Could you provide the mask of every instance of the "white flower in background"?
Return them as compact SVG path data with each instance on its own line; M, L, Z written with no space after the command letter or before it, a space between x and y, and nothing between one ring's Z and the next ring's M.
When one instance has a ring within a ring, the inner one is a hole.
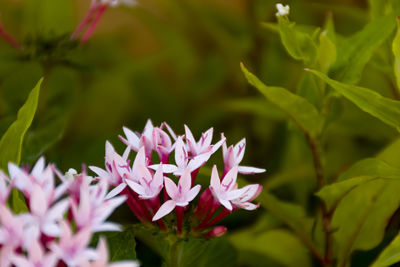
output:
M280 3L279 3L275 5L277 6L276 7L278 11L276 14L277 18L278 17L289 15L290 8L289 5L285 5L285 6Z

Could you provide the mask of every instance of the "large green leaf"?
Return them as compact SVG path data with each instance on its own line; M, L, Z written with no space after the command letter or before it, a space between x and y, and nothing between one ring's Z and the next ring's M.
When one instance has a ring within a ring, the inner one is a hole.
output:
M297 237L292 233L283 229L274 229L274 230L251 233L247 231L242 231L231 235L230 239L239 252L246 253L250 252L260 254L278 263L282 266L293 267L302 266L306 267L311 265L310 257L308 251Z
M271 194L264 190L260 195L258 199L263 207L273 215L279 219L291 228L296 234L303 243L311 250L318 253L318 251L310 237L311 230L312 226L312 219L308 218L303 208L294 204L281 201Z
M360 161L356 163L338 177L338 181L343 181L352 178L362 176L368 176L381 178L394 179L400 179L400 168L395 168L378 158L368 158Z
M393 266L393 264L400 262L400 234L398 234L392 241L381 253L375 261L371 266L372 267L382 267Z
M376 179L359 185L346 195L343 198L339 204L332 218L332 226L335 230L334 235L337 247L338 266L345 266L349 260L352 252L355 250L368 250L374 248L382 241L389 218L390 218L400 205L400 194L398 194L400 187L400 180L392 180Z
M34 117L37 107L39 98L40 86L43 79L41 79L30 93L28 98L25 103L18 112L17 120L10 126L6 132L2 137L0 141L0 169L6 169L8 162L20 163L22 146L24 137L26 132L30 126Z
M392 49L394 56L394 72L396 77L397 85L397 89L400 90L400 19L398 16L397 18L398 26L395 37L392 44Z
M381 151L377 156L377 158L378 158L394 167L399 168L400 168L400 138L398 138Z
M338 47L337 54L338 55L336 63L333 69L339 73L341 81L348 83L355 83L360 80L363 68L371 58L375 50L382 44L384 40L388 38L393 31L395 26L395 21L394 16L387 16L375 19L365 26L363 29L344 41L342 45Z
M320 72L313 70L308 70L327 83L336 91L345 97L352 102L361 109L391 126L392 126L400 130L400 102L382 96L376 92L372 90L365 88L348 84L342 83L331 79L324 74Z
M318 112L314 106L305 99L297 95L296 95L285 89L280 87L267 86L261 81L253 74L246 69L242 63L241 65L242 70L249 83L255 87L270 101L284 112L306 133L312 136L318 136L321 131L323 123L323 119Z

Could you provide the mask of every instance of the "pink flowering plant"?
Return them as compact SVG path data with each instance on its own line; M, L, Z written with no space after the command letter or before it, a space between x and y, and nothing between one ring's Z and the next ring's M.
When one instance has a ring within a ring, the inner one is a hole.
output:
M263 173L264 169L252 167L238 166L243 158L245 150L245 139L241 140L238 144L227 147L226 139L222 133L221 138L213 144L213 127L202 134L197 142L189 128L185 125L185 134L177 135L167 123L162 123L159 127L154 126L149 119L142 133L134 132L124 127L125 136L119 136L126 147L122 155L118 154L110 143L106 141L105 152L105 169L95 166L88 167L95 173L95 179L106 182L113 188L105 198L114 198L118 195L125 197L128 206L135 216L147 230L155 231L170 240L171 249L189 237L218 237L224 235L227 230L223 225L219 225L224 218L239 209L254 210L260 205L251 202L261 193L262 185L254 184L238 187L237 178L239 172L248 174ZM215 164L204 188L196 181L199 174L204 168L207 175L210 170L206 165L210 159L219 150L223 150L223 173L219 174ZM173 255L168 255L167 259L171 261L176 260Z

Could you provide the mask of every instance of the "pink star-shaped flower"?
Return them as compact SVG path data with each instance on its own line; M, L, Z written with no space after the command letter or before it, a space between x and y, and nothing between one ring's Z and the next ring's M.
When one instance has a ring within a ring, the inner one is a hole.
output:
M165 202L159 209L154 216L152 220L156 221L168 214L177 206L184 207L188 205L190 201L192 201L200 191L201 187L199 184L191 188L191 174L189 169L186 169L183 173L178 182L178 186L170 179L166 177L164 178L165 186L167 193L171 199Z

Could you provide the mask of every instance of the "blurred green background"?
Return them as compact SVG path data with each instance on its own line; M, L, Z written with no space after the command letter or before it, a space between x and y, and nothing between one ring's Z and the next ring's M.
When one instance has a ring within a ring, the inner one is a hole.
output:
M121 7L107 10L94 35L86 45L78 45L67 40L87 11L91 1L65 0L0 0L0 19L6 30L27 47L22 54L0 39L0 137L15 119L17 112L40 77L45 76L37 114L25 140L22 163L31 164L42 154L64 171L71 167L79 169L82 163L103 166L105 140L110 140L121 153L123 146L117 136L122 133L122 125L141 132L148 117L157 125L164 121L168 122L177 133L183 133L183 124L187 124L196 136L213 126L215 139L219 138L219 133L224 132L229 144L234 144L244 136L247 140L247 152L242 163L268 169L266 174L246 178L253 182L263 183L264 187L286 200L297 202L312 210L315 203L310 194L315 188L312 158L302 133L290 124L279 111L245 81L239 65L241 61L267 84L281 86L295 92L304 72L302 64L290 58L281 43L279 35L272 29L262 26L262 22L276 22L275 1L261 0L139 0L139 5L133 8ZM332 120L336 124L327 128L323 142L327 177L332 179L357 160L374 155L396 137L395 130L363 112L346 100L336 99L333 104ZM290 19L305 27L322 27L327 17L332 15L338 37L348 36L362 28L371 18L368 1L354 0L331 0L319 1L297 0L283 2L290 5ZM398 98L392 77L382 63L388 60L384 44L367 65L358 84L373 89L390 98ZM256 214L239 213L228 222L232 228L248 226L256 217L268 217L261 208Z

